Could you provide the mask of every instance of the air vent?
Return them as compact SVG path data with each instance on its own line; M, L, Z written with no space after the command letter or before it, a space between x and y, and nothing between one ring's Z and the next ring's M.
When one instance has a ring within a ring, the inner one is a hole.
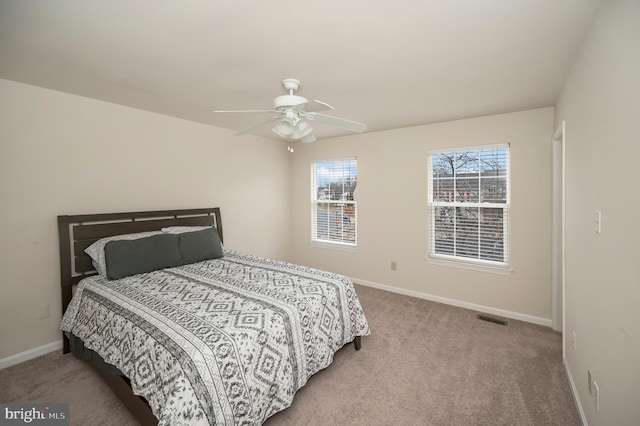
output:
M499 325L506 326L509 324L506 320L499 318L481 314L477 314L477 318L483 321L494 323Z

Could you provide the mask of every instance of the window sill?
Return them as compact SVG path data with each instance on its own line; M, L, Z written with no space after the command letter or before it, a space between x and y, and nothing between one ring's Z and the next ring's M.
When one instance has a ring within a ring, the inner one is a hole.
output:
M316 240L311 240L311 245L315 247L331 249L339 251L348 252L357 252L357 245L351 245L339 243L335 243Z
M450 267L461 269L492 273L496 274L505 275L511 275L512 270L509 266L501 267L497 266L485 265L469 262L448 260L444 259L428 257L426 259L429 263L441 266Z

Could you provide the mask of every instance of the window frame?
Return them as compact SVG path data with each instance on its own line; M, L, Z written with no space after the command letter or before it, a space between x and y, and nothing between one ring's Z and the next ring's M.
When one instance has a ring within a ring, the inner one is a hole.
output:
M429 150L427 159L428 167L427 181L428 189L427 207L428 225L427 251L426 260L430 263L446 266L504 274L512 273L511 264L511 219L510 215L511 207L511 147L509 142L495 144L491 144ZM479 198L477 202L461 202L456 200L447 202L439 201L434 201L434 195L433 156L437 154L445 154L470 151L482 151L506 147L506 199L504 203L486 202L481 202ZM498 208L503 210L503 262L497 261L438 253L435 252L435 227L434 212L436 207L471 208Z
M347 251L355 251L357 248L357 201L355 195L357 189L358 175L358 161L356 156L314 160L311 161L310 205L311 227L311 244L315 246ZM321 200L317 198L317 165L323 163L341 162L339 161L355 161L356 167L356 187L352 199L348 200ZM332 204L343 207L346 205L353 205L354 242L344 241L337 241L326 239L318 238L318 231L317 206L320 203L325 203Z

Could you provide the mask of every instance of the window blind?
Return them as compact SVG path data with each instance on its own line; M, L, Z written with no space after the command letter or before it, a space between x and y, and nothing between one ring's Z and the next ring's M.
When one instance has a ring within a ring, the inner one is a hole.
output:
M353 158L345 159L320 161L312 163L312 241L325 242L353 246L357 244L357 203L356 199L357 181L357 160Z
M506 267L509 263L509 179L510 173L509 144L488 147L470 148L435 152L429 153L429 200L430 224L429 257L468 262L474 262Z

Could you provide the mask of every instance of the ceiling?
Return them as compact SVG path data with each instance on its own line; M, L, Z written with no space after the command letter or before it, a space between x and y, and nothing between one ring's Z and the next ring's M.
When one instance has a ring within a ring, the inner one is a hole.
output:
M295 77L303 83L298 95L328 103L336 109L330 115L366 123L369 132L554 105L597 9L598 0L338 0L304 1L194 0L189 2L152 0L0 0L0 77L239 131L270 116L263 113L225 114L211 112L216 109L273 109L273 98L285 93L280 80ZM313 124L318 139L349 134L345 131L320 123ZM277 139L268 126L256 134Z

